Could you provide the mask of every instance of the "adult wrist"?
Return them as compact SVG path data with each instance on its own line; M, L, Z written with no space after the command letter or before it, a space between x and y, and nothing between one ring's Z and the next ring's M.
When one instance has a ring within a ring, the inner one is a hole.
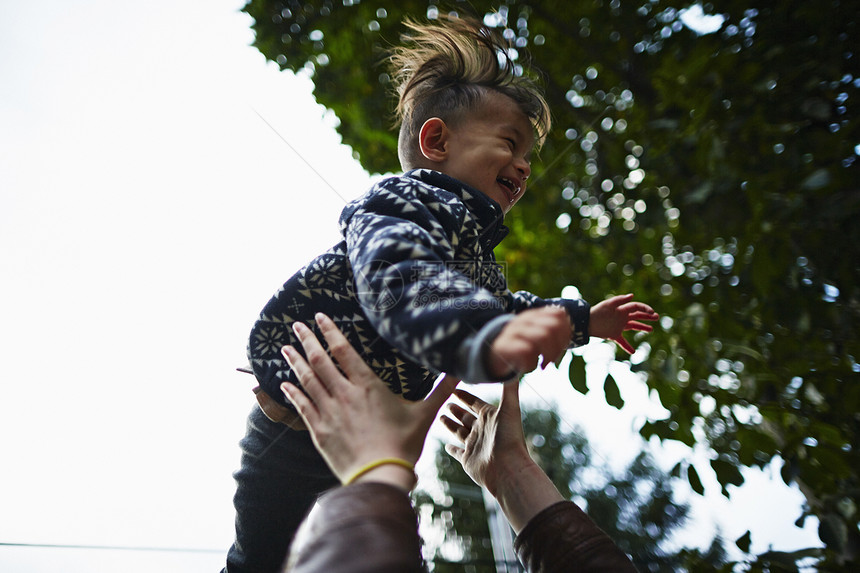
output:
M372 481L388 483L409 491L414 487L417 481L414 464L406 459L396 456L380 457L354 469L348 476L342 479L343 485L349 485L353 483Z
M352 480L351 484L362 483L382 483L394 486L408 493L417 485L417 477L414 471L402 466L390 464L376 467L363 473L363 474Z
M521 483L529 480L535 473L544 474L543 470L539 466L526 452L524 454L507 462L497 463L495 471L496 476L494 488L487 488L491 494L497 498L508 490L519 487Z

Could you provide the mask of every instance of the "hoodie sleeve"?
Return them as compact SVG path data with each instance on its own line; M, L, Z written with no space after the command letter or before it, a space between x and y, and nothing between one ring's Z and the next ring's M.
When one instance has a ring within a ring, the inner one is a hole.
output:
M464 339L458 351L459 363L465 373L461 379L473 383L506 381L516 377L521 373L512 371L500 378L493 378L489 372L489 350L493 341L515 314L531 308L552 305L562 306L567 311L571 321L571 339L569 348L573 348L586 344L589 338L588 332L590 307L584 300L559 298L543 299L527 291L519 291L510 295L513 313L497 317L486 324L476 333Z
M571 343L569 347L573 348L587 344L589 339L589 328L590 306L584 299L574 299L558 298L542 299L527 291L518 291L512 294L513 300L512 304L514 313L518 313L526 309L549 305L561 306L567 310L571 321Z

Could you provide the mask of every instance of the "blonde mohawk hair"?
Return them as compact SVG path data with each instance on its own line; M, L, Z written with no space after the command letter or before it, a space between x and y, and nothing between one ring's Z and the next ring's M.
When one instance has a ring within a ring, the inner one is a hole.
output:
M410 19L404 22L410 32L403 36L402 44L391 51L390 60L392 83L398 97L396 120L400 126L398 150L402 167L408 169L416 165L419 159L417 137L421 127L428 118L437 117L454 126L466 111L474 110L491 90L511 98L529 119L535 132L536 147L540 147L550 127L550 114L549 107L540 89L530 78L522 74L509 56L512 45L496 30L482 25L474 19L463 19L451 17L432 24L422 24Z

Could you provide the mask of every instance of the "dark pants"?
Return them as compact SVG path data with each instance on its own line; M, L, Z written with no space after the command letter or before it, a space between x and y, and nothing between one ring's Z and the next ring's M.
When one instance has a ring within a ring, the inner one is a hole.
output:
M236 513L236 538L227 556L227 566L222 573L270 573L281 570L293 537L299 525L321 493L338 485L339 481L331 472L313 444L309 432L293 430L282 424L273 422L255 405L249 416L246 435L240 442L242 453L240 469L234 474L237 484L234 502Z

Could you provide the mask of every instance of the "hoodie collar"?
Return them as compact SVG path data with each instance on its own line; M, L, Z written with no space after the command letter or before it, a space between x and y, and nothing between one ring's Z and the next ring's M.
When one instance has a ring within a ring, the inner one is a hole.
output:
M440 172L426 169L416 169L404 173L404 177L409 177L437 187L454 194L464 202L480 226L480 242L484 250L493 250L510 231L503 223L504 213L499 204L476 189L461 181Z

